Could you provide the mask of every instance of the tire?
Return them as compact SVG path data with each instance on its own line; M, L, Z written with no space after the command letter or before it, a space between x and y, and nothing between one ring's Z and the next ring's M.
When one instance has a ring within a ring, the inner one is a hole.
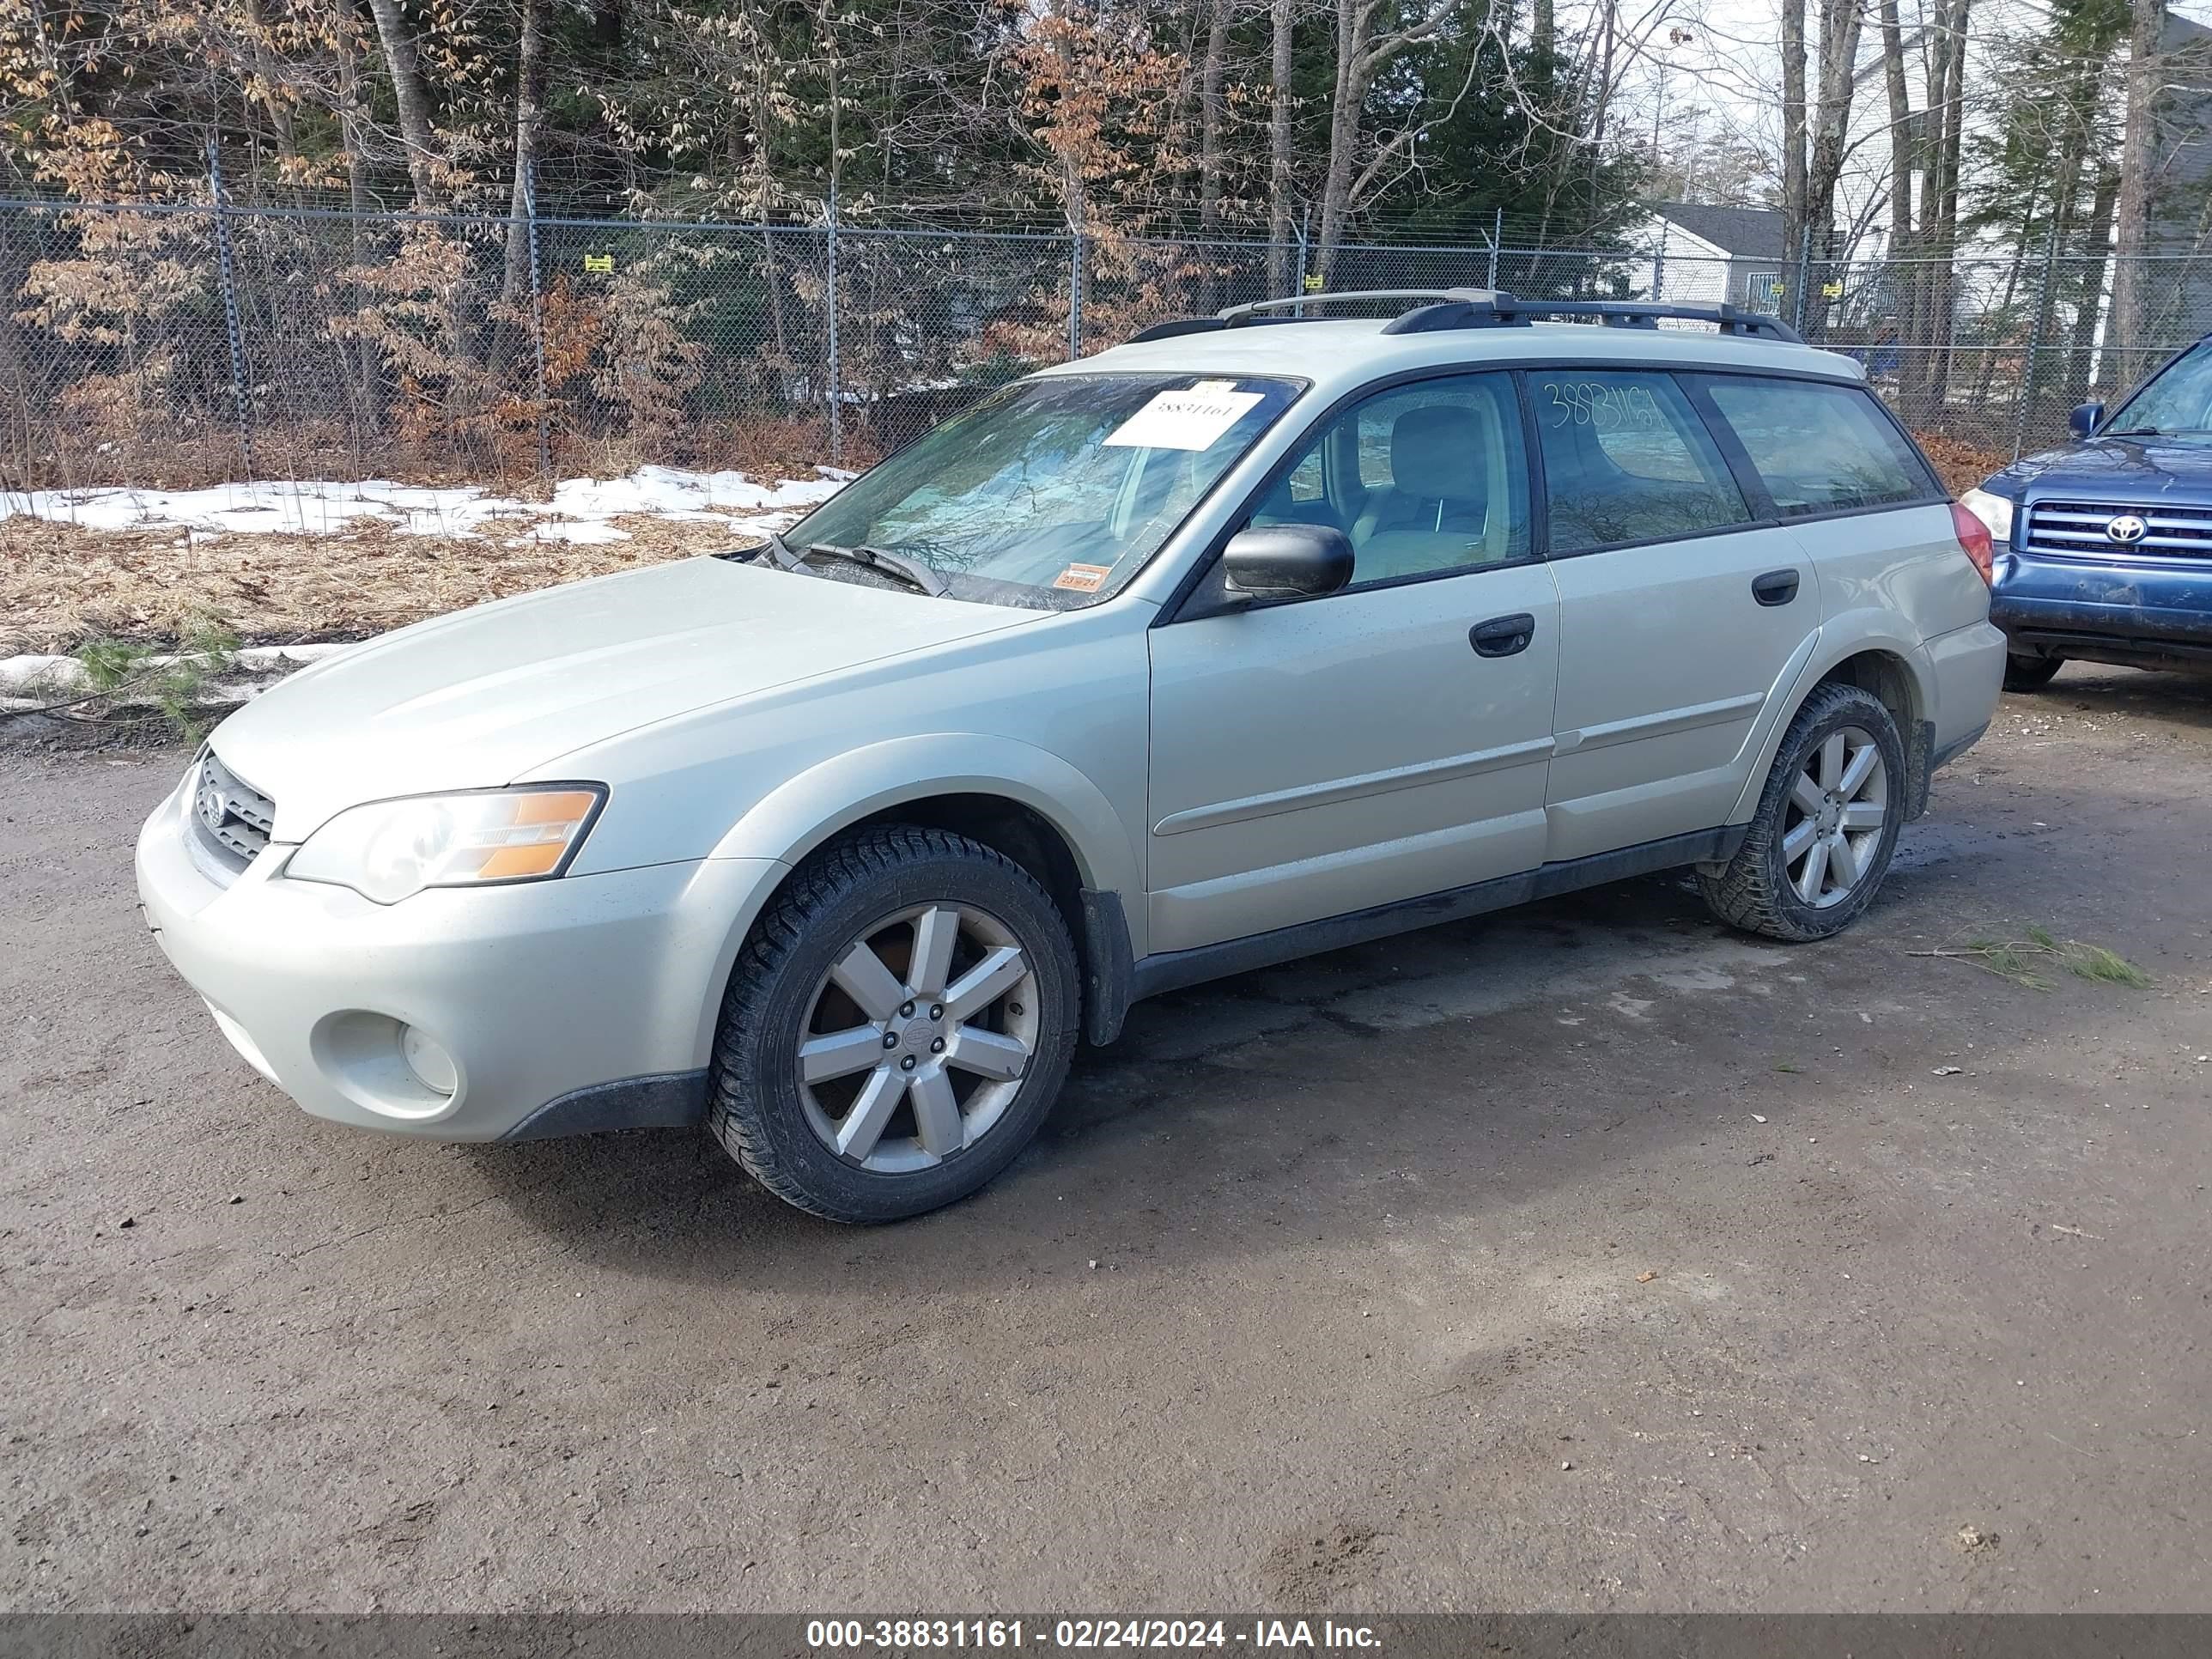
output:
M2027 656L2008 653L2006 658L2002 684L2005 691L2017 693L2030 692L2042 689L2051 682L2066 660L2062 657L2048 655Z
M1064 1083L1079 1029L1079 969L1067 925L1044 888L1011 860L970 838L915 825L870 828L832 843L804 863L776 896L738 954L723 1001L710 1071L708 1127L725 1149L770 1191L797 1207L841 1223L882 1223L918 1215L968 1195L1000 1173L1034 1136Z
M1788 726L1745 841L1725 866L1700 866L1698 878L1706 902L1720 919L1742 930L1781 940L1802 942L1832 937L1856 919L1877 891L1893 856L1909 794L1904 746L1887 708L1874 695L1853 684L1829 684L1817 688ZM1871 749L1876 761L1854 785L1851 773L1862 750ZM1867 811L1846 812L1845 808L1879 807L1879 823ZM1833 744L1840 738L1843 765L1835 768ZM1804 880L1809 871L1815 898L1808 896Z

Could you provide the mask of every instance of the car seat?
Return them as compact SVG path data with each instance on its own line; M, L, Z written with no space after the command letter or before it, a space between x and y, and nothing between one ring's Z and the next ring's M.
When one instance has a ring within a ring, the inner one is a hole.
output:
M1352 530L1356 580L1364 582L1447 569L1484 561L1488 507L1482 459L1495 439L1486 429L1485 415L1462 403L1418 406L1398 416L1392 425L1389 456L1390 483L1370 493Z

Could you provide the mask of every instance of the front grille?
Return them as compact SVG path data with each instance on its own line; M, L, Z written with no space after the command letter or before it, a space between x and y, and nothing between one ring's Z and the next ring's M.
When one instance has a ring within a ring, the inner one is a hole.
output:
M191 818L192 828L202 846L226 867L242 872L269 843L275 819L275 803L229 770L210 749L202 757L196 775Z
M2212 507L2162 505L2153 507L2094 502L2053 501L2037 503L2031 508L2025 544L2027 551L2074 556L2148 556L2163 559L2212 558ZM2130 540L2112 536L2111 527L2117 520L2140 520L2144 533Z

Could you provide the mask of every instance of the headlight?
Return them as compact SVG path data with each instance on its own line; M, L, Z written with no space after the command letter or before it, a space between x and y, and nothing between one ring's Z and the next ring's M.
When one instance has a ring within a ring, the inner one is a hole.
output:
M2009 543L2014 518L2014 504L2012 501L1979 489L1969 489L1960 498L1960 503L1984 522L2000 548Z
M314 832L293 855L283 872L289 878L343 885L380 904L392 904L427 887L488 884L549 878L563 873L605 799L603 785L568 784L405 799L366 805L341 813Z

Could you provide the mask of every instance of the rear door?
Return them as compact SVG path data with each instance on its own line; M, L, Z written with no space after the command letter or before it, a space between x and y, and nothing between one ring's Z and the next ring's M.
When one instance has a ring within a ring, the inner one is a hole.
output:
M1314 522L1343 530L1355 550L1352 584L1328 597L1220 610L1153 627L1148 870L1152 949L1167 953L1525 872L1541 861L1545 836L1544 792L1559 636L1556 594L1548 569L1534 556L1523 428L1511 376L1503 372L1434 376L1381 391L1333 416L1256 496L1242 523Z
M1820 629L1820 604L1814 564L1796 537L1746 494L1692 392L1672 374L1561 366L1528 372L1526 383L1538 435L1552 568L1561 597L1559 675L1547 800L1549 860L1561 861L1716 827L1725 822L1755 756L1760 713L1801 667Z
M1813 380L1730 374L1696 377L1694 387L1741 452L1769 513L1788 525L1814 559L1820 575L1823 617L1831 621L1852 611L1904 617L1924 637L1972 625L1986 618L1988 587L1961 556L1946 493L1893 418L1864 387Z

